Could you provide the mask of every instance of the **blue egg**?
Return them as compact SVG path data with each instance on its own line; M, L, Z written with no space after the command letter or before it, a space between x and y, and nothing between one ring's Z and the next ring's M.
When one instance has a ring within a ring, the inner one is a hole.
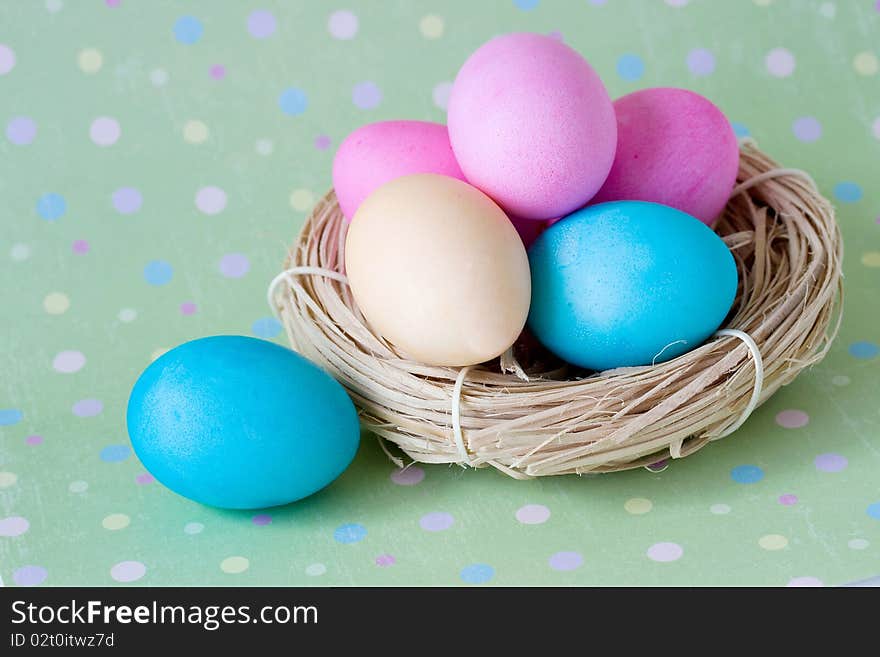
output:
M649 365L675 357L703 343L725 319L735 299L738 277L735 261L721 238L696 218L666 205L636 201L619 201L586 207L553 224L528 249L533 286L528 326L537 339L558 356L575 365L598 371L619 367Z
M193 340L168 351L145 369L132 390L127 408L127 427L135 452L149 472L168 488L197 502L223 508L252 509L285 504L315 493L335 480L353 460L359 445L360 435L357 411L342 386L320 368L293 351L264 340L241 336L217 336Z

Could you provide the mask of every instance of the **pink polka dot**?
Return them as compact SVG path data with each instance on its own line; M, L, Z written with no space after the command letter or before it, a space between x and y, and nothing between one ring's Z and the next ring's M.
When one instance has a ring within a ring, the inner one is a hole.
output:
M248 258L242 254L238 253L231 253L223 256L220 261L219 266L219 270L224 277L231 278L240 278L246 275L250 268L250 264Z
M103 410L103 403L97 399L83 399L73 404L72 409L73 414L79 417L91 417L99 415Z
M549 558L548 562L551 568L558 571L568 571L575 570L583 564L583 557L580 553L571 551L556 552Z
M197 305L193 302L185 302L180 305L180 310L181 314L186 315L190 315L194 314L197 310Z
M398 485L407 486L415 485L421 482L425 477L425 473L423 469L417 466L411 465L410 466L402 469L395 469L390 476L391 481Z
M136 483L140 485L146 485L155 482L155 478L151 474L147 473L140 473L135 478Z
M36 446L41 444L45 441L43 437L39 435L30 435L26 437L25 442L27 445Z
M115 119L111 117L99 117L93 121L90 127L90 136L92 141L96 144L103 147L111 146L117 142L121 134L121 128L119 122Z
M798 500L797 496L793 494L784 494L778 497L778 502L783 505L789 506L797 504Z
M422 516L419 522L420 525L425 531L434 532L442 531L450 528L454 523L454 519L451 514L443 512L432 512Z
M383 554L375 558L376 565L382 567L388 567L394 565L396 561L395 557L389 554Z
M777 414L775 419L777 424L788 429L793 429L802 427L807 425L809 421L809 415L803 411L795 409L783 410Z
M562 42L564 41L563 34L558 30L553 30L547 34L547 36L555 40Z
M252 521L253 525L264 526L270 524L272 520L271 516L266 514L260 514L253 516Z
M683 554L683 549L679 544L668 542L661 542L653 545L646 552L647 556L652 560L658 562L669 562L679 560Z
M817 470L824 472L839 472L843 470L848 466L848 462L847 458L839 454L831 453L827 453L819 455L815 458L814 463Z
M823 582L816 577L806 576L798 577L790 579L787 585L789 587L820 587L824 586Z
M516 511L515 516L518 521L523 524L541 524L547 521L551 514L550 510L546 506L537 504L529 504L521 507Z
M111 577L116 581L126 583L136 581L142 578L146 572L146 568L143 563L136 561L124 561L116 564L110 570Z
M74 350L66 350L58 353L53 360L52 366L57 372L64 373L73 373L77 372L83 368L86 362L86 358L81 352Z
M227 196L224 190L215 186L208 186L199 189L196 194L195 199L195 204L198 210L203 213L209 215L215 215L223 211L227 204Z
M329 149L332 143L330 137L326 135L320 135L315 138L314 143L315 148L319 150L325 150Z
M121 2L120 0L106 0L106 3L107 7L112 8L116 8L120 6Z
M224 79L227 73L225 65L216 64L211 67L209 72L211 77L216 80Z
M88 241L80 239L73 241L71 249L74 254L81 255L87 254L90 250L90 245Z
M11 516L0 519L0 536L7 537L16 537L25 533L29 527L29 522L26 518L19 516Z

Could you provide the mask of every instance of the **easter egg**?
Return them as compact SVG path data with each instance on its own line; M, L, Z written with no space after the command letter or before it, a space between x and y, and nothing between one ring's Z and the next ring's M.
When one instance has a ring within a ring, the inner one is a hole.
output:
M371 327L411 359L432 365L463 366L484 362L498 356L513 344L524 326L529 306L530 285L527 253L516 230L498 205L477 189L457 179L434 174L418 174L395 179L379 188L362 203L348 229L345 248L346 271L354 298Z
M736 181L739 159L737 138L730 123L720 109L707 99L691 91L673 88L652 88L634 92L613 102L617 120L617 147L615 159L605 183L593 199L594 203L621 200L644 200L668 205L694 216L707 225L713 223L725 206Z
M334 481L353 460L359 444L359 426L357 412L342 386L317 366L295 352L267 341L241 336L213 336L187 342L165 353L146 368L132 389L127 408L127 427L135 453L149 472L170 490L200 503L223 508L247 509L282 505L310 495Z
M452 152L446 126L429 122L406 120L373 123L362 126L347 136L338 149L333 164L333 184L340 207L345 217L350 220L363 200L373 191L383 184L401 176L418 173L435 173L465 179Z
M453 151L468 181L489 195L509 213L525 219L547 219L567 214L587 203L602 185L612 164L617 140L614 111L602 81L588 63L573 49L553 38L531 33L514 33L494 38L475 51L462 66L454 82L448 106L448 129Z
M722 239L697 219L669 206L637 201L622 201L588 206L550 226L529 249L532 283L532 298L528 326L540 342L559 357L575 365L594 370L647 365L667 360L699 346L719 327L730 310L737 292L738 276L734 259Z

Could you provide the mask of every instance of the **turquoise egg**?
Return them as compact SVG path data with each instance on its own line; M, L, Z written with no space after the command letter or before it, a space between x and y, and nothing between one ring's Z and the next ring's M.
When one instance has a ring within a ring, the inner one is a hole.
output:
M223 508L248 509L282 505L309 496L334 481L352 461L359 446L360 435L357 411L342 386L317 366L293 351L267 341L241 336L216 336L193 340L168 351L145 369L131 391L127 409L127 426L133 448L141 462L156 479L175 492L200 503Z
M528 249L533 287L528 325L537 339L560 358L575 365L598 371L624 366L640 366L665 361L699 346L719 327L729 312L737 291L738 275L734 259L722 239L698 219L669 206L639 201L620 201L588 206L564 218L547 229Z

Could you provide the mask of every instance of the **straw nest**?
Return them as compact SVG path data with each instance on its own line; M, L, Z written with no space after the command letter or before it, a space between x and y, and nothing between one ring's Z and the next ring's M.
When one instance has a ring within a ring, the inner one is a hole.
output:
M345 225L332 191L318 202L269 291L270 303L279 315L294 348L329 372L346 387L359 410L363 427L397 446L414 461L494 467L513 477L609 472L651 465L669 456L680 458L735 430L753 409L825 355L840 323L842 245L832 208L806 173L780 167L748 140L742 144L738 183L716 228L734 255L739 271L739 290L725 328L699 347L669 361L650 366L591 373L561 363L533 342L524 339L496 361L465 369L429 366L411 361L370 329L352 298L343 273ZM399 466L403 462L386 451Z

